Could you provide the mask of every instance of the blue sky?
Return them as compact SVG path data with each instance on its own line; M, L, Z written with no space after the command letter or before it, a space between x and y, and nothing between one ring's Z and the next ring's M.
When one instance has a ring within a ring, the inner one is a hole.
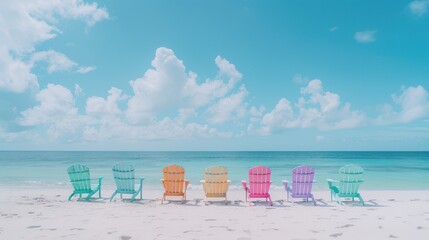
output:
M403 1L253 1L128 1L97 1L67 0L51 1L7 1L0 2L0 150L429 150L429 0Z

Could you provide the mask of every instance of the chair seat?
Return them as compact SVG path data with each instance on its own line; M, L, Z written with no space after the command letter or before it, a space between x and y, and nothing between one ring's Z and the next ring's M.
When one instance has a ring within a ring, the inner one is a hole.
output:
M291 197L296 198L311 198L314 196L311 194L291 194Z
M249 196L251 198L266 198L270 197L270 194L269 193L265 194L260 194L250 193Z
M122 190L118 189L117 191L116 189L117 193L124 194L134 194L138 191L132 190Z
M74 193L80 194L84 194L93 192L95 190L87 189L85 190L74 190Z

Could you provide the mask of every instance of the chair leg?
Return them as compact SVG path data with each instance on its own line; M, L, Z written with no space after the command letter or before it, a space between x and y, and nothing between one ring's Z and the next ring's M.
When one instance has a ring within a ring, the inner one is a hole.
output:
M114 197L117 193L117 191L115 191L112 195L110 199L110 203L112 201Z
M364 206L365 206L364 202L361 196L360 195L359 193L358 197L363 207Z
M272 197L268 197L270 205L270 206L274 206L273 205L271 198Z
M313 202L314 206L316 206L316 202L314 198L315 197L311 197L311 198Z
M163 204L165 198L165 194L164 194L161 200L161 204Z
M132 195L130 202L134 202L135 198L136 197L138 193L136 193Z
M70 199L76 194L74 192L69 196L68 201L72 200Z

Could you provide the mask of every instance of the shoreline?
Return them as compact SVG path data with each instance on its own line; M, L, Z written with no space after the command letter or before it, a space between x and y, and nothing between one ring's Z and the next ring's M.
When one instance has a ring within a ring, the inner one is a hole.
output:
M429 190L409 191L360 191L367 205L361 206L349 203L344 206L329 201L329 191L315 191L314 195L317 201L317 206L307 203L286 203L286 192L281 190L270 190L274 206L269 206L262 201L250 206L244 200L244 191L234 190L228 191L228 205L224 205L222 201L205 205L203 192L198 190L187 191L188 201L184 204L168 201L161 205L162 190L143 190L143 200L137 200L133 203L116 197L113 202L108 202L111 192L107 190L102 192L102 199L95 199L89 202L78 201L74 197L71 202L66 199L71 194L71 189L0 189L0 239L162 239L219 239L217 238L246 240L251 239L426 239L429 234Z

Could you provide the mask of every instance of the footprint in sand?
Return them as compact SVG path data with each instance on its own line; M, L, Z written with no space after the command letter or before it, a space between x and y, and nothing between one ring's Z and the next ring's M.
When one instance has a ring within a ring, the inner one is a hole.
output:
M30 229L36 228L40 228L42 226L38 225L35 225L31 226L26 227Z
M343 235L343 233L337 233L329 235L331 237L337 238L338 237Z
M397 236L391 234L390 233L389 238L399 238Z
M421 226L417 226L416 228L420 230L425 228Z
M131 236L123 236L125 235L119 237L121 238L119 239L124 240L128 240L132 238Z
M347 224L342 226L336 227L339 228L347 228L355 226L352 224Z
M205 219L205 221L217 221L217 219Z

